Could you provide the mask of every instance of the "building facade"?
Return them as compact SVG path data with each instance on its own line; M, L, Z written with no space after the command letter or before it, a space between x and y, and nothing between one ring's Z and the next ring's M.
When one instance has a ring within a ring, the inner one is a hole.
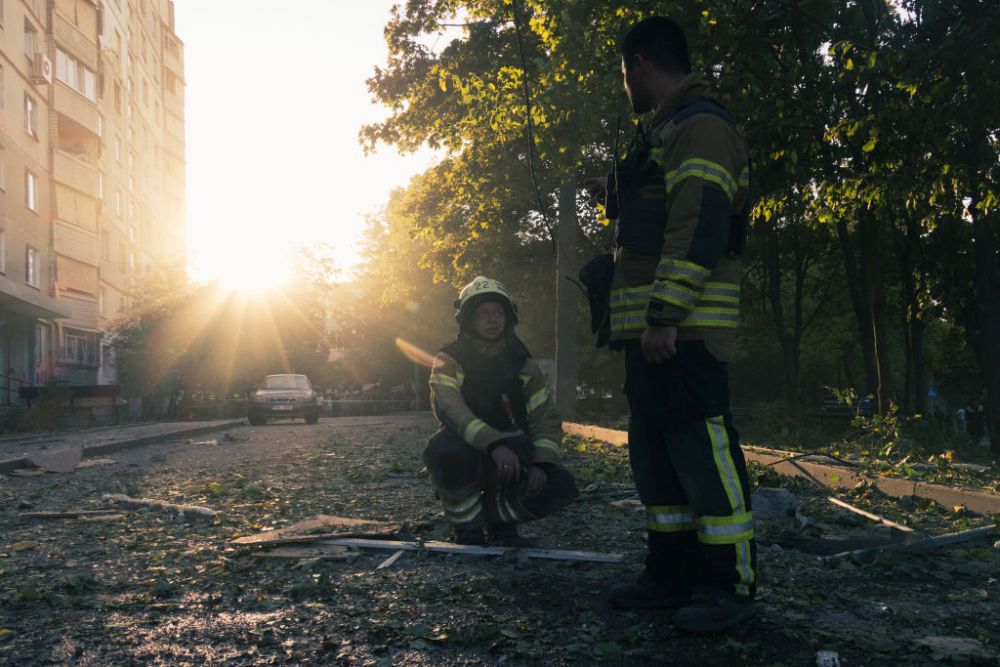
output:
M113 357L104 332L129 307L129 289L138 274L153 263L185 263L183 45L175 34L172 0L0 0L0 235L0 366L4 371L4 403L13 403L18 385L40 385L56 379L71 385L112 384L116 379Z

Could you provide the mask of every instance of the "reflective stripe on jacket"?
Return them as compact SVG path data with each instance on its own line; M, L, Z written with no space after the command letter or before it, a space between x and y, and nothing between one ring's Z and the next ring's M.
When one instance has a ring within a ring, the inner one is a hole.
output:
M662 190L645 194L650 203L661 202L665 223L660 256L634 251L621 244L615 249L615 270L611 295L611 341L638 339L647 325L678 326L678 339L701 340L711 343L712 352L724 360L732 354L739 320L741 269L738 251L734 252L731 224L745 210L748 199L749 169L745 140L737 127L718 115L705 113L684 116L683 102L707 94L709 86L703 75L689 74L675 94L658 110L652 124L657 129L649 139L648 161L638 170L648 175L654 170L663 178ZM656 123L680 107L679 120ZM628 226L627 218L618 223Z
M491 427L475 415L466 404L461 392L465 374L456 360L445 352L436 354L430 378L431 403L434 414L444 426L460 436L466 443L485 454L491 444L505 437L503 433ZM560 446L562 439L562 421L556 410L541 368L535 360L529 358L518 374L527 404L528 435L536 447L533 462L559 464Z

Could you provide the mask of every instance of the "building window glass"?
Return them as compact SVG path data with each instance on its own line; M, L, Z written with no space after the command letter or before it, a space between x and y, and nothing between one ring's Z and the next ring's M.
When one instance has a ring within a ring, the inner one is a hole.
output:
M6 246L6 231L0 228L0 273L6 274L7 270L6 255L7 257Z
M67 328L63 330L63 344L61 348L60 360L65 363L89 366L98 366L98 349L97 334L73 329Z
M6 191L7 187L6 153L3 147L0 147L0 190Z
M39 288L39 251L31 246L27 246L26 250L25 271L25 282L29 285Z
M24 127L26 132L33 137L37 137L37 105L35 101L31 96L26 94L24 98Z
M95 73L73 57L57 47L56 52L56 78L90 100L96 102L96 78Z
M25 186L25 206L36 213L38 209L37 206L38 195L37 188L37 176L30 171L26 171Z
M24 43L25 55L32 60L36 51L37 32L31 22L25 19L24 30Z

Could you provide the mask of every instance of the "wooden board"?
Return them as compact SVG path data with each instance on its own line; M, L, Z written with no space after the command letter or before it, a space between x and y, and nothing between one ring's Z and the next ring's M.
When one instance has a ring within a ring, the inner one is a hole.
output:
M509 555L524 558L563 560L608 563L621 563L624 559L623 554L578 551L533 549L463 545L445 542L431 541L421 543L393 540L381 540L350 538L340 538L319 541L319 544L375 549L402 551L420 551L484 557L489 556L505 556Z
M309 542L341 536L366 537L394 536L400 528L399 524L395 523L330 515L318 515L303 521L278 529L237 538L230 543L239 546L260 546Z

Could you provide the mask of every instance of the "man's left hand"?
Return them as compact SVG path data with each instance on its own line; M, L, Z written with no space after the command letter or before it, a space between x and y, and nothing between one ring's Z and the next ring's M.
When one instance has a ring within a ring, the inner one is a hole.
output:
M644 331L641 337L641 347L645 360L653 365L665 363L677 355L676 347L677 333L677 328L673 326L662 327L658 326L648 326Z
M527 471L527 489L528 495L534 495L540 492L545 486L547 479L547 475L541 467L537 465L531 465Z

